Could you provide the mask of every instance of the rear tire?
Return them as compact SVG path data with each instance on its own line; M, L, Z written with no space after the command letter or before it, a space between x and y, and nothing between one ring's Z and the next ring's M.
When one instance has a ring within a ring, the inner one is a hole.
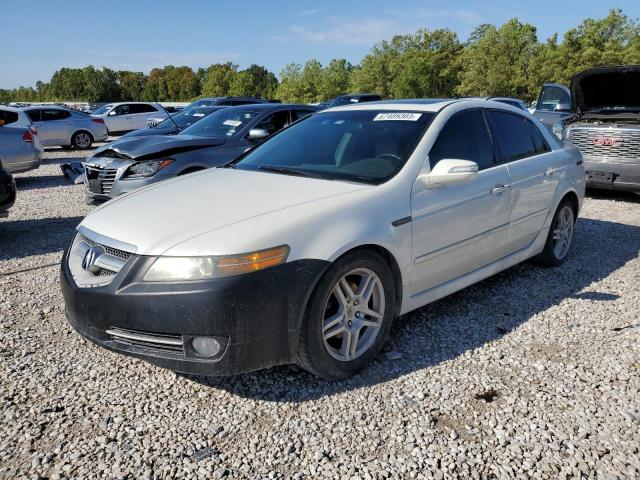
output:
M74 148L79 149L90 149L93 142L93 138L90 133L83 131L78 132L74 133L71 139L71 144Z
M297 365L318 376L328 379L339 379L349 377L366 366L380 351L386 342L396 309L395 285L392 272L384 258L374 252L361 251L348 254L335 262L322 277L309 300L301 328Z
M545 244L544 249L541 253L534 257L534 261L540 265L557 267L561 265L565 261L569 254L575 226L576 218L572 203L565 197L559 204L552 221Z

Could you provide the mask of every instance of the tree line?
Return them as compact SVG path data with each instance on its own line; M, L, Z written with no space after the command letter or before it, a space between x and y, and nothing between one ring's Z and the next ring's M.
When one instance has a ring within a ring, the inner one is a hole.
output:
M326 66L314 58L303 64L292 63L284 67L279 78L262 66L254 64L243 70L231 62L217 64L195 70L186 66L168 66L152 69L146 76L143 72L117 71L106 68L62 68L55 72L48 83L38 82L35 87L21 87L10 90L0 90L0 102L69 101L101 102L127 100L166 101L190 101L199 97L237 95L246 95L279 99L285 102L320 102L348 92L378 93L384 98L436 98L495 95L517 97L528 101L535 98L543 82L555 82L567 84L574 73L596 66L640 63L640 22L615 9L602 19L586 19L581 24L565 33L561 41L556 33L545 42L538 40L536 27L513 18L499 27L489 24L479 25L463 43L453 31L446 29L420 29L415 34L399 35L375 45L359 64L353 65L345 59L333 59Z

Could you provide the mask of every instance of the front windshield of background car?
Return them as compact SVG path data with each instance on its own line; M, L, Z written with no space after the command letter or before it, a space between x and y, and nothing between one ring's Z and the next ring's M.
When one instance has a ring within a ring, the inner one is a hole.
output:
M104 105L93 111L92 115L101 115L106 113L114 106L112 105Z
M182 131L181 134L208 137L229 136L233 136L258 114L257 111L249 109L227 108L215 112L198 122Z
M317 113L282 131L247 154L231 167L239 169L250 170L261 170L337 180L343 180L379 184L394 176L403 167L435 115L431 112L396 110L354 110L338 112Z
M200 99L202 100L197 100L193 102L190 106L191 107L213 106L217 103L217 99Z
M203 118L215 110L210 107L191 107L173 115L171 118L168 118L157 124L154 128L164 129L166 128L173 127L177 124L178 128L185 129Z

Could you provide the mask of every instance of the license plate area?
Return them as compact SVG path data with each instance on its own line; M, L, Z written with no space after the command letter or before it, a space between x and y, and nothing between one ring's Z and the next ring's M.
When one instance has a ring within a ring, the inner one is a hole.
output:
M591 182L604 183L613 183L614 179L614 172L594 171L587 171L586 174L587 181Z

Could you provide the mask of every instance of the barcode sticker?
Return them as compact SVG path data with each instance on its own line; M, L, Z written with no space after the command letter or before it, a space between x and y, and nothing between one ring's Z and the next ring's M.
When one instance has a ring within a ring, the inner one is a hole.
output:
M374 117L373 121L417 121L421 117L422 113L398 112L391 113L379 113Z

